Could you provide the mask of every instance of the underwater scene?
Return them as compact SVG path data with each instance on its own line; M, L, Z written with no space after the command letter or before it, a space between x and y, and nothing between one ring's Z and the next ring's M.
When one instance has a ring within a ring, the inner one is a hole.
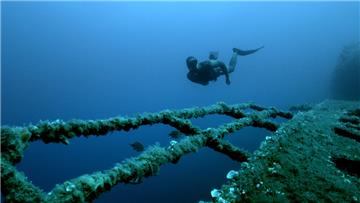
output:
M1 202L121 202L128 203L255 202L360 202L360 1L333 2L296 1L167 1L122 1L1 1Z

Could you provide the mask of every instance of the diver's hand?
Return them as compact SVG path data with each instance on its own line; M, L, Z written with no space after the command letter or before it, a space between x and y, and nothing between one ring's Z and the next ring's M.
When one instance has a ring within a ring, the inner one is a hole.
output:
M229 80L227 77L226 82L226 84L229 85L231 84L230 78Z

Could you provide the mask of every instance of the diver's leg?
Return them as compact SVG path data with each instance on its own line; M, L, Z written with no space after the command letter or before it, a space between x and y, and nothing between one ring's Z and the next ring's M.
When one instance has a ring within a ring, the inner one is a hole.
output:
M252 50L242 50L235 48L233 48L233 52L235 52L239 55L244 56L252 54L265 47L263 46L256 49Z
M233 53L229 63L229 68L228 73L230 73L234 71L237 63L237 57L238 55L243 56L249 55L254 53L263 48L264 46L258 48L257 49L251 50L242 50L235 48L233 48Z
M238 54L235 52L233 52L232 55L231 60L230 58L228 73L230 73L234 71L235 69L235 67L237 63L237 58Z

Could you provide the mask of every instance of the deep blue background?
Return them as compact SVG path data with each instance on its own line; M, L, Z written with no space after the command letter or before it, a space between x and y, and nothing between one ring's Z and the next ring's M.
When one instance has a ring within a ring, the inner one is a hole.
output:
M2 125L22 125L47 120L64 119L96 119L147 112L155 112L166 108L177 109L187 107L208 105L220 101L235 103L254 101L263 105L270 105L285 109L293 104L322 101L327 95L328 81L342 46L359 40L359 2L304 3L286 2L267 3L261 2L230 2L224 3L176 2L151 3L109 2L105 3L95 2L2 2L2 24L1 121ZM26 152L23 161L17 166L36 184L48 192L56 184L83 174L110 168L125 158L137 155L128 144L138 140L149 146L157 142L166 147L169 141L167 134L172 129L168 126L156 125L151 127L144 127L129 133L122 132L99 138L76 138L68 145L33 143ZM162 167L158 176L149 178L139 185L119 185L101 196L96 202L186 202L209 199L211 189L224 184L227 171L239 168L237 163L222 155L203 148L199 153L184 156L177 165L168 164ZM231 76L232 84L227 87L223 77L208 86L197 85L187 80L185 60L191 54L202 60L206 59L210 50L220 51L219 59L228 64L232 48L251 49L262 45L266 48L253 55L239 58L237 68ZM256 149L267 132L260 129L247 128L231 135L230 141L251 151ZM210 116L194 122L202 127L216 126L231 119L221 116Z

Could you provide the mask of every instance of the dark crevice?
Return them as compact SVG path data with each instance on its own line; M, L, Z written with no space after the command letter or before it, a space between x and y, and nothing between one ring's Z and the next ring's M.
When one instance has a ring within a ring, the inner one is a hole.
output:
M356 109L346 113L346 114L339 119L340 122L339 125L334 128L334 132L338 135L352 139L358 142L360 142L360 128L359 124L360 120L360 109Z
M352 176L356 176L356 177L360 178L360 160L351 160L343 158L334 158L332 161L334 162L337 168L345 173L346 173Z
M358 142L360 142L360 136L353 132L352 131L352 130L341 127L335 127L334 130L334 132L338 135L352 139Z
M348 128L351 128L355 130L360 131L360 125L356 125L349 123L348 123L344 125Z
M356 109L350 112L349 115L359 117L360 119L360 108L358 109Z
M345 116L341 118L340 117L340 121L344 123L351 123L355 125L359 125L360 121L360 119L358 117L352 116Z

